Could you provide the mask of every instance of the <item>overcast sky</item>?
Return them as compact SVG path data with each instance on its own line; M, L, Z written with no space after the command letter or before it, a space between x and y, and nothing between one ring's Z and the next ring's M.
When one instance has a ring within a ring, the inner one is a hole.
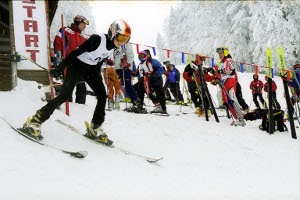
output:
M156 46L156 36L158 31L159 33L162 29L162 24L164 20L169 14L171 6L174 6L180 2L178 1L95 1L93 6L94 8L93 13L96 23L96 31L100 33L105 32L106 33L110 24L116 19L121 18L125 20L131 27L132 33L132 37L130 41L134 43L143 44L151 46Z

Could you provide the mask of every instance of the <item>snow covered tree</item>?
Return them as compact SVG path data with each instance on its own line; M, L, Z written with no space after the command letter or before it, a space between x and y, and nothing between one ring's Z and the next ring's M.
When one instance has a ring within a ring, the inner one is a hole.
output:
M273 48L273 62L274 66L278 67L276 47L281 45L285 50L287 66L292 66L295 62L300 61L300 49L299 51L300 39L299 33L300 31L300 1L276 0L278 1L182 1L177 7L171 10L169 18L165 23L164 29L166 45L165 48L177 51L171 55L171 60L177 64L181 63L181 56L180 51L188 52L193 54L199 53L218 58L215 48L226 45L237 64L237 69L240 62L244 62L261 66L266 66L266 57L265 52L267 47ZM254 67L246 66L245 71L252 71Z

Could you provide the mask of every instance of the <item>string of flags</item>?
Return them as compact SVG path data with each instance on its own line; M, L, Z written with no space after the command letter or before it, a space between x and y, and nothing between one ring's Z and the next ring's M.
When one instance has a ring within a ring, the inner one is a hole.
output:
M164 48L160 48L142 44L134 43L131 42L129 43L136 46L136 51L139 55L140 50L140 46L148 47L148 48L152 49L153 55L155 56L157 55L156 50L157 49L163 50L166 51L167 57L168 58L170 58L171 54L171 52L180 53L181 53L181 62L184 63L185 63L185 55L190 56L190 55L195 56L197 55L186 52L174 50ZM242 73L244 72L244 68L245 66L254 67L254 73L257 74L258 74L259 70L259 68L264 68L269 69L270 67L266 66L259 66L259 65L242 62L232 61L238 63L239 63L240 68L240 72ZM290 80L292 76L293 71L289 70L286 69L287 77L288 80ZM213 68L215 64L215 59L214 57L206 56L204 57L211 59L211 67ZM272 77L274 77L274 68L272 67L271 66L271 71ZM216 60L219 62L220 62L220 60Z

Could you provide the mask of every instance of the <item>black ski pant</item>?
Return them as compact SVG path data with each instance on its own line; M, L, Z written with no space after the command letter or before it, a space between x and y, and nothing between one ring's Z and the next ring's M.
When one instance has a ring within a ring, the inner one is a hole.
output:
M253 96L253 100L256 106L256 107L260 109L261 108L257 99L257 97L258 97L260 101L263 105L266 109L266 107L267 105L264 99L263 98L261 93L254 93Z
M181 101L185 101L183 99L183 96L180 90L180 88L179 83L170 83L170 89L172 94L175 98L177 102Z
M150 90L150 94L148 95L151 100L154 103L152 104L156 104L159 102L161 106L164 111L166 110L166 103L164 93L163 86L159 84L151 84L149 81ZM143 105L144 101L144 96L146 92L145 93L144 82L143 76L142 78L139 78L139 80L135 85L135 89L136 89L140 100L142 105Z
M88 65L77 59L76 64L68 67L67 70L66 76L59 95L53 99L49 101L46 105L39 110L41 123L47 120L53 114L54 110L68 99L72 94L74 88L77 82L81 81L85 81L90 87L94 92L97 99L97 103L94 112L92 120L93 123L101 126L104 121L105 117L105 109L107 94L102 79L100 72L100 67L92 65Z
M250 108L249 107L245 101L242 94L242 89L240 84L239 83L238 81L236 84L236 95L238 102L242 107L243 110Z
M87 92L85 82L78 82L76 85L76 97L75 102L79 104L85 104L86 100L86 90Z

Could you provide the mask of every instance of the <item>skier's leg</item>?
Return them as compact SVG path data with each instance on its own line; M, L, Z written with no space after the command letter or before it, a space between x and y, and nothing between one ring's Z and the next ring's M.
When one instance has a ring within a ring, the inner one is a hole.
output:
M25 131L29 134L34 137L37 137L38 139L42 139L40 127L42 123L46 121L53 114L54 110L68 99L71 95L77 81L79 80L80 74L75 68L68 70L63 85L62 85L60 94L56 97L48 102L45 106L44 106L39 110L35 112L37 113L30 118L31 117L29 117L23 126L24 131Z
M258 94L254 93L256 94L253 94L253 101L255 104L256 108L260 109L260 107L259 103L257 99Z
M76 97L75 102L79 104L85 104L86 100L86 87L85 82L78 82L76 85Z

